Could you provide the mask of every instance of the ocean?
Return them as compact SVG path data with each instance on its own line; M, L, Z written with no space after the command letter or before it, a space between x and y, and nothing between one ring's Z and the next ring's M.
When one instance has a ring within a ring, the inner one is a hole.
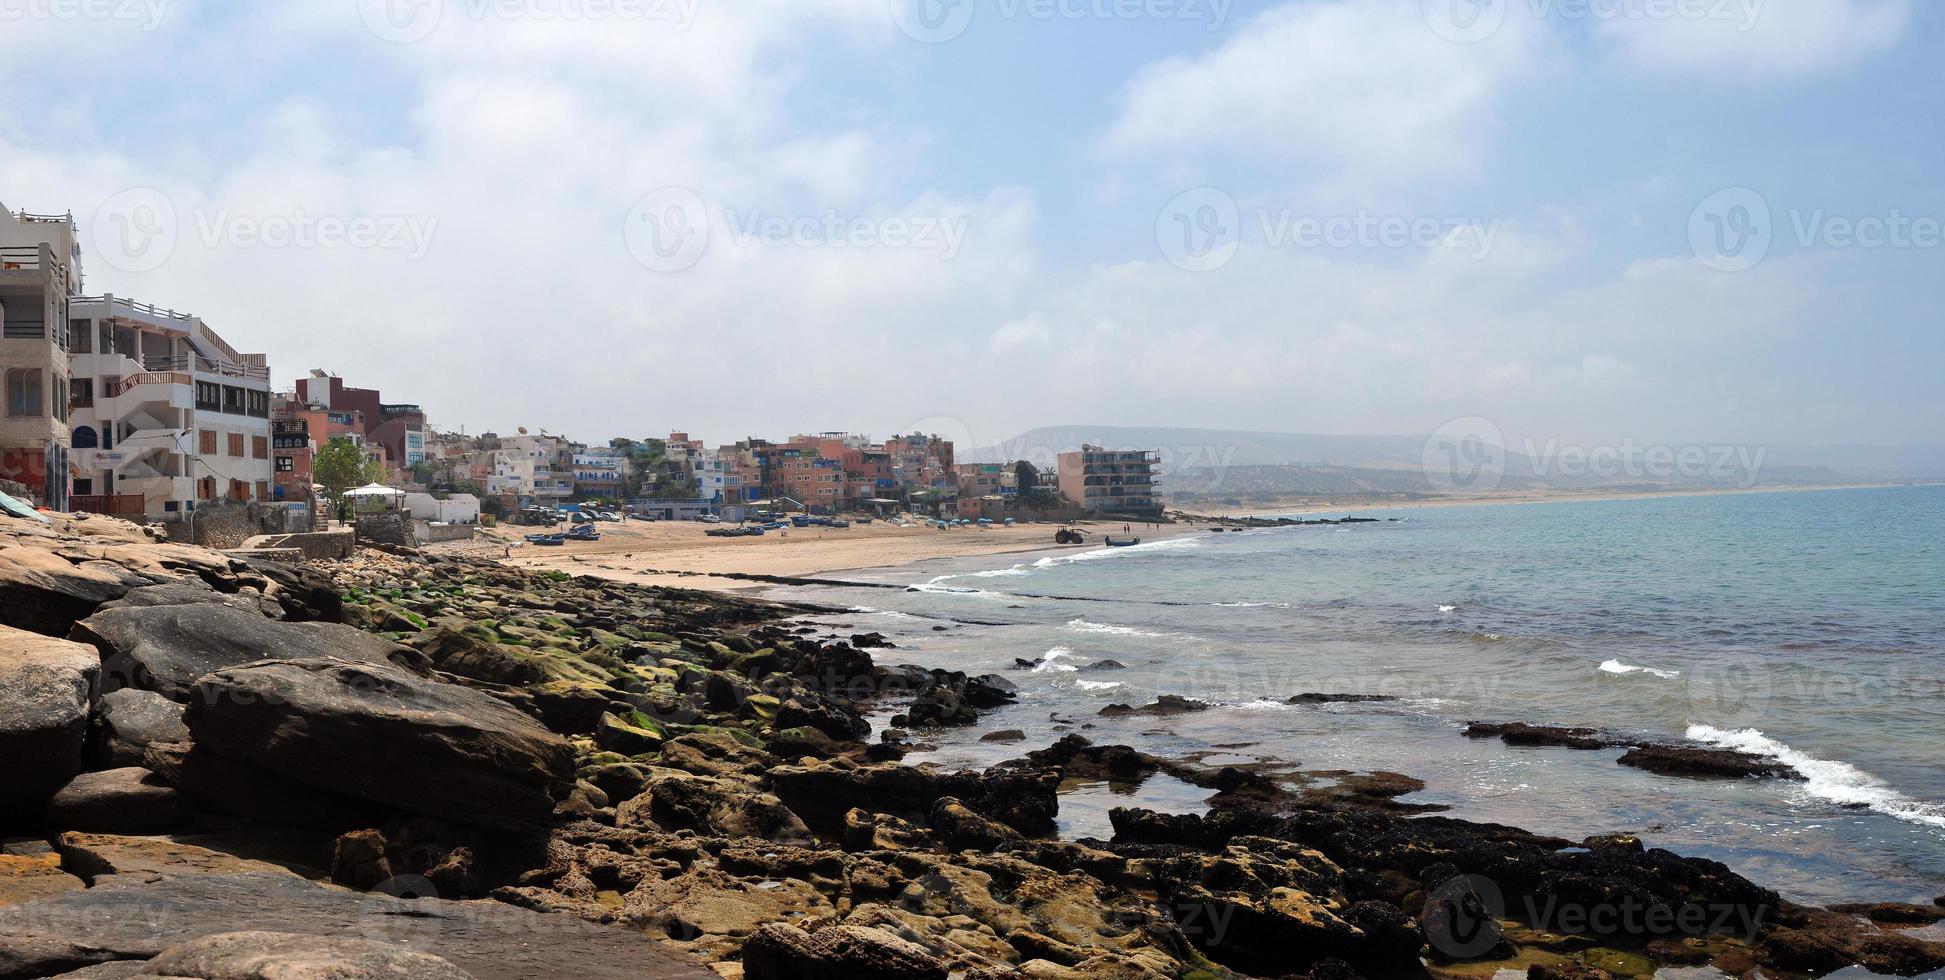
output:
M907 761L974 767L1012 758L1068 733L1215 764L1272 761L1293 770L1393 770L1428 784L1404 802L1447 804L1451 815L1569 837L1624 831L1683 854L1712 858L1799 901L1929 900L1945 891L1945 487L1915 487L1716 495L1375 511L1376 523L1197 533L1123 549L1073 547L841 574L847 580L904 588L791 587L769 593L852 609L821 620L842 632L883 631L899 647L873 652L879 660L1002 675L1019 687L1019 703L989 713L976 728L916 732L929 747ZM1460 734L1472 719L1590 726L1667 741L1690 740L1762 753L1798 769L1803 781L1698 779L1649 773L1614 764L1621 751L1517 748ZM1207 793L1160 775L1139 786L1076 786L1062 798L1063 833L1108 837L1107 809L1123 804L1194 813ZM1170 718L1101 718L1103 705L1146 703L1165 693L1201 699L1214 709ZM1300 692L1392 695L1393 701L1296 706L1284 702ZM981 735L1005 728L1026 732L1023 744L981 742Z

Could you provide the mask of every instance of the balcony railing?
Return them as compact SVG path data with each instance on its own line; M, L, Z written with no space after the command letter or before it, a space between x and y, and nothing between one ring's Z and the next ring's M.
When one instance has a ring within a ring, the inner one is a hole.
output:
M90 513L123 516L144 514L145 498L139 494L119 494L117 495L69 495L69 510L78 513Z
M117 379L104 379L107 398L115 398L140 385L151 384L171 384L188 386L192 381L191 374L163 371L161 372L146 372Z
M152 372L184 372L193 370L205 374L265 381L269 381L269 369L264 366L229 364L215 362L197 355L174 355L170 356L149 356L142 359L144 370Z

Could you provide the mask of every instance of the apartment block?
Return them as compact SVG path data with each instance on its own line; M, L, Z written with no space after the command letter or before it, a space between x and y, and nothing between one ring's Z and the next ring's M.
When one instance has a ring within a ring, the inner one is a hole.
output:
M1164 500L1156 488L1154 470L1159 461L1159 452L1140 450L1111 450L1085 444L1079 451L1060 453L1058 459L1058 485L1062 494L1089 512L1135 516L1160 516Z
M0 478L20 483L43 505L60 511L69 507L69 302L80 286L80 255L72 217L15 212L0 203L0 389L5 397L0 409Z
M194 508L197 501L269 501L274 500L270 376L265 355L240 353L198 317L111 295L73 298L68 343L73 384L72 453L74 509L165 518Z

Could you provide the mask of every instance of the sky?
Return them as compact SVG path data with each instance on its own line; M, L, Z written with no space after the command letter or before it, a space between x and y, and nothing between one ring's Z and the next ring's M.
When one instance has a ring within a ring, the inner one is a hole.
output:
M199 314L241 350L268 352L280 386L317 367L424 407L436 428L545 430L589 441L683 430L714 441L837 429L880 435L923 428L986 445L1042 424L1158 425L1345 434L1423 434L1482 419L1512 434L1585 443L1937 443L1945 429L1945 125L1945 9L1915 0L429 0L0 0L0 200L15 209L76 215L87 288Z

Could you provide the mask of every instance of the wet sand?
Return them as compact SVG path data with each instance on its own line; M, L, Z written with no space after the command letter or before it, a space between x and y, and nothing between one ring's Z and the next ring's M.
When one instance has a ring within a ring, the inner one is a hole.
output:
M1082 522L1077 526L1087 534L1085 545L1057 546L1052 539L1060 525L1050 523L940 529L925 526L899 527L882 521L840 529L810 527L768 532L760 537L716 538L703 534L711 525L689 522L631 522L597 524L603 539L597 542L571 542L555 548L526 544L523 535L544 529L517 527L482 529L480 538L451 549L500 558L515 567L559 570L573 574L591 574L633 583L721 591L762 588L748 581L721 577L721 573L810 577L852 570L903 565L931 559L1045 550L1060 547L1099 548L1105 534L1124 535L1122 521ZM1149 541L1205 531L1203 527L1131 525L1130 533Z

